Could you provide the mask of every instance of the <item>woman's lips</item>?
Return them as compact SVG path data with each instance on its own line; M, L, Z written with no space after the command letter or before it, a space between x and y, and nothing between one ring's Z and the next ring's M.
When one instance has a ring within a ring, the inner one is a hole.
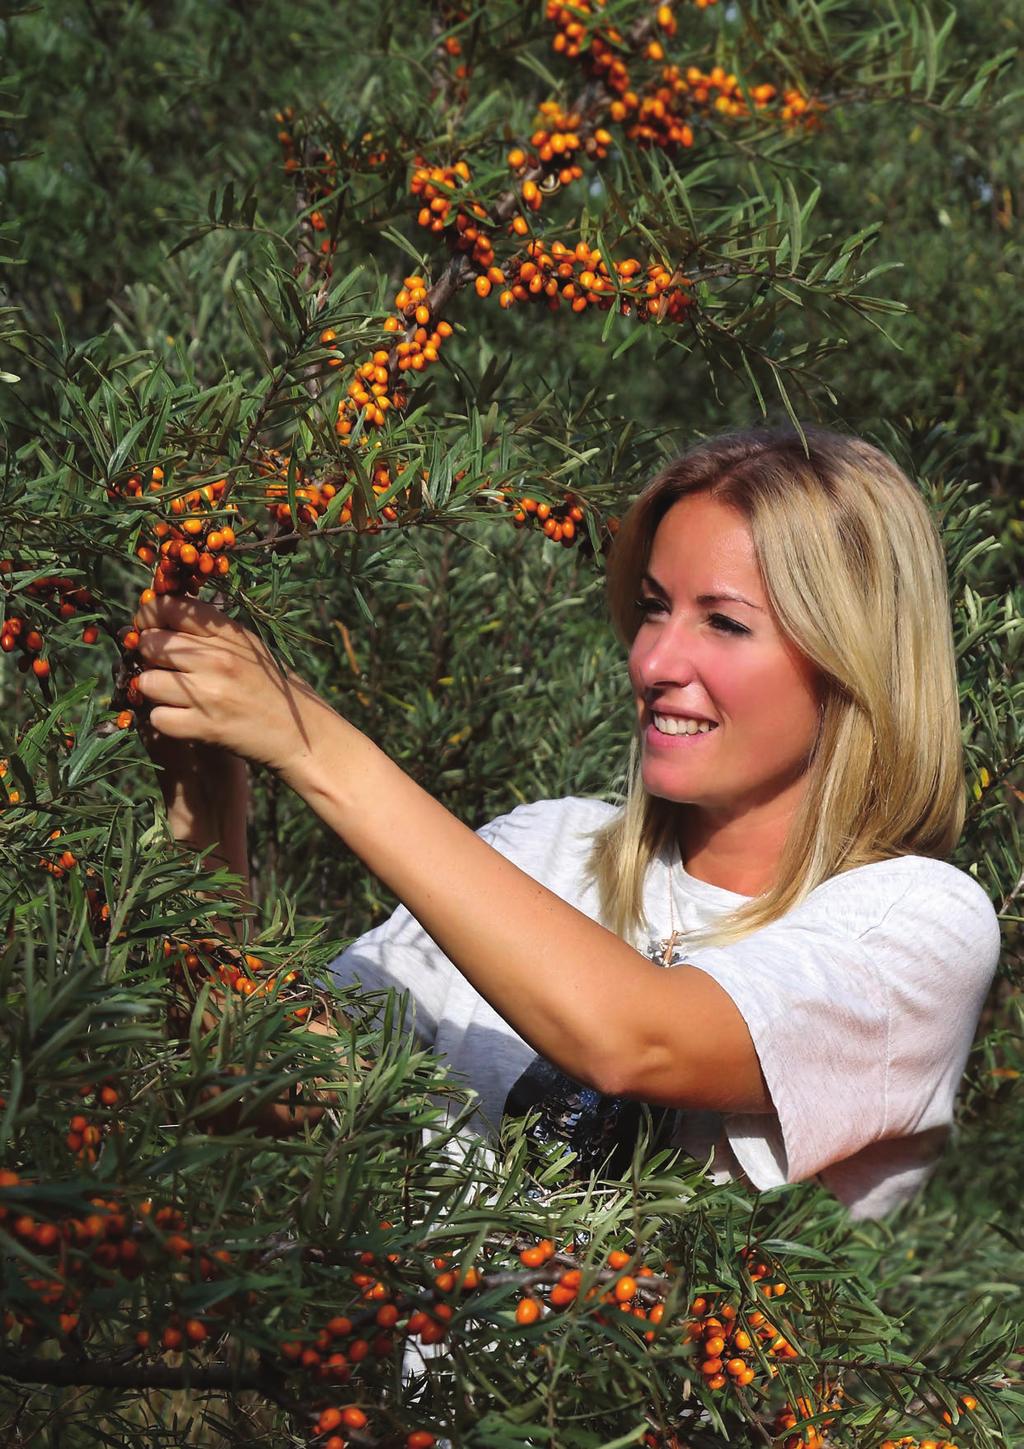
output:
M691 734L680 734L670 735L659 731L652 720L647 725L643 733L644 742L646 746L660 749L671 749L692 747L705 742L717 733L717 726L705 732L698 732Z

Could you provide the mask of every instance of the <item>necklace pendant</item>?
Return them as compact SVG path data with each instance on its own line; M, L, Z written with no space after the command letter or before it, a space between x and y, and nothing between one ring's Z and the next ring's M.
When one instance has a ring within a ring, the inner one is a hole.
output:
M650 958L665 968L678 964L682 959L683 954L681 946L677 945L680 933L673 931L670 937L657 939L652 937L650 941Z

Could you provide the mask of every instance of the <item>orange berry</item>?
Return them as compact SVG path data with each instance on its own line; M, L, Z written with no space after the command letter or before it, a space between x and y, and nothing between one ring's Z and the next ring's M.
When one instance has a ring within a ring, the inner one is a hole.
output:
M528 1325L534 1323L541 1317L542 1305L537 1299L529 1297L523 1299L518 1303L516 1311L516 1322L522 1325Z
M406 1443L406 1449L431 1449L435 1442L435 1436L428 1431L422 1430L417 1430L412 1432L407 1436Z
M327 1433L341 1426L343 1422L342 1412L337 1408L332 1406L324 1409L320 1414L317 1421L317 1428L319 1433Z
M615 1286L614 1291L615 1298L622 1304L630 1300L635 1296L637 1289L636 1279L627 1275L618 1281Z

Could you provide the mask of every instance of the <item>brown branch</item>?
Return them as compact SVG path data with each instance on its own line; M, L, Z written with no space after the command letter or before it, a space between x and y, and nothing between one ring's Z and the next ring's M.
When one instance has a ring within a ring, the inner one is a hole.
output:
M59 1359L21 1358L15 1353L0 1351L0 1375L19 1383L35 1383L59 1386L91 1386L121 1388L244 1390L258 1391L280 1403L280 1375L258 1368L244 1370L239 1366L217 1363L200 1366L193 1364L174 1366L160 1363L122 1362L65 1356Z

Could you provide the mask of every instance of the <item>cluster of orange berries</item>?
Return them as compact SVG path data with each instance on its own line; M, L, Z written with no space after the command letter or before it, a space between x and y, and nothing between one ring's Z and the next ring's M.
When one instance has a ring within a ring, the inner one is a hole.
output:
M168 509L175 521L159 520L153 527L154 543L141 543L135 552L142 562L156 567L152 584L141 596L142 603L162 594L198 593L204 582L228 575L231 565L227 553L236 543L235 529L211 515L217 511L227 485L225 479L171 498ZM233 513L234 504L225 505Z
M471 170L463 159L452 166L430 166L421 158L416 159L409 189L423 202L417 215L418 224L434 233L441 233L448 225L454 208L455 214L456 248L469 254L471 261L485 271L495 263L493 243L487 227L488 216L485 208L479 202L468 200L460 201L452 194L471 180Z
M300 523L313 524L326 513L328 506L339 490L339 481L318 481L306 476L300 467L296 472L296 512ZM279 525L291 528L291 515L287 502L277 500L286 499L288 491L286 484L268 485L266 496L275 500L268 505L269 512ZM291 460L275 450L266 449L262 452L260 467L263 473L274 472L279 478L287 478ZM394 481L389 464L381 462L373 466L371 474L371 490L378 497L390 492ZM337 516L339 526L352 525L354 514L351 495L342 505ZM393 523L399 516L397 506L389 502L380 509L380 518ZM379 532L382 526L380 520L368 520L359 531L371 533ZM399 476L406 471L407 464L397 463L394 476ZM386 358L389 354L381 352L373 356ZM429 475L423 470L424 480Z
M6 793L6 800L0 795L0 812L7 804L16 804L20 803L21 799L20 791L5 785ZM0 761L0 780L6 780L10 768L9 759L3 757Z
M590 28L586 22L598 16L605 9L605 0L573 0L572 4L564 4L559 0L547 0L546 19L557 27L552 42L552 49L569 59L577 59L589 42L589 61L595 70L608 69L614 56L614 47L625 44L624 34L615 27Z
M293 986L301 980L297 970L279 972L254 953L238 953L236 949L215 938L204 938L191 942L184 942L168 937L163 940L162 950L171 978L179 982L194 979L202 971L211 979L215 979L230 992L245 998L265 996L282 986ZM312 1010L308 1005L297 1008L289 1014L299 1021L307 1020Z
M662 68L660 84L640 95L630 90L611 102L609 114L614 121L627 122L626 136L639 144L666 147L677 144L687 148L693 144L693 131L687 118L696 111L710 111L732 118L745 118L752 112L736 75L717 65L708 73L693 65L684 69L675 64ZM774 85L767 83L753 86L749 92L754 111L764 111L776 103L778 119L786 123L802 120L809 126L817 124L821 105L792 87L780 93Z
M689 279L656 262L646 267L634 257L613 264L614 278L600 252L581 241L573 249L556 240L549 247L536 238L527 244L524 257L514 258L500 274L503 284L498 301L505 310L523 301L545 301L550 310L557 310L564 300L575 314L594 307L606 312L617 302L624 316L635 312L639 321L658 319L680 321L693 304ZM491 287L482 288L477 278L477 293L488 296Z
M787 1402L776 1414L772 1428L773 1437L780 1436L797 1427L799 1422L812 1417L828 1409L840 1410L844 1391L839 1387L827 1388L818 1385L815 1391L819 1399L817 1405L805 1396L796 1397L795 1404ZM784 1439L779 1449L823 1449L827 1442L827 1430L832 1422L832 1418L822 1418L819 1424L807 1424L801 1431Z
M152 467L148 482L144 482L141 472L134 471L124 479L116 481L106 487L107 497L112 500L127 498L139 498L148 492L161 491L165 478L165 471L160 465Z
M345 1430L361 1431L369 1426L369 1417L358 1405L348 1405L341 1408L329 1406L320 1411L317 1417L314 1431L317 1436L317 1449L343 1449L347 1441ZM413 1430L405 1438L405 1449L429 1449L436 1443L435 1436L426 1430Z
M389 316L384 323L384 331L394 334L405 331L405 337L390 349L378 349L358 369L347 390L347 396L339 402L335 432L346 442L351 436L360 410L364 410L364 421L368 426L382 427L389 409L402 410L408 402L408 394L404 386L392 381L394 370L419 372L437 360L443 342L452 335L453 329L447 321L439 320L432 327L426 280L418 273L405 278L395 298L395 306L399 315Z
M430 166L421 157L415 161L410 183L410 189L414 195L419 197L422 203L416 219L419 225L435 233L441 232L446 227L452 208L461 209L453 194L470 182L471 169L465 160L460 160L452 166ZM486 211L476 203L477 218L486 219Z
M86 887L86 898L92 932L99 939L105 938L109 932L111 916L110 908L99 885L91 884ZM87 867L85 874L88 881L94 882L98 879L96 871L91 867Z
M53 1278L26 1278L25 1285L52 1319L56 1309L58 1334L63 1337L76 1332L85 1337L79 1311L85 1291L68 1280L85 1275L93 1264L106 1275L114 1271L132 1281L144 1270L146 1247L153 1247L164 1257L195 1269L204 1281L212 1281L232 1259L226 1248L197 1253L188 1233L185 1215L169 1205L155 1210L151 1201L144 1201L135 1209L115 1199L96 1196L89 1199L90 1211L82 1217L68 1212L56 1221L41 1221L16 1206L7 1207L3 1202L4 1190L31 1188L33 1181L12 1170L0 1170L0 1222L28 1248L55 1258ZM5 1335L20 1327L22 1347L52 1331L31 1313L7 1311L0 1322ZM184 1346L174 1334L159 1342L160 1351ZM152 1336L144 1330L135 1336L139 1349L151 1347ZM195 1345L207 1336L186 1328L182 1338Z
M40 1308L51 1314L56 1312L58 1331L63 1338L78 1329L81 1294L65 1282L68 1241L81 1241L90 1219L71 1219L59 1224L37 1220L29 1213L3 1205L4 1191L32 1185L15 1171L0 1168L0 1222L26 1248L38 1254L59 1254L59 1278L32 1277L25 1280L25 1287L36 1296ZM9 1336L18 1328L22 1345L27 1346L44 1331L32 1313L5 1309L0 1319L0 1335Z
M468 66L462 58L463 50L460 38L455 35L449 35L444 38L441 49L455 64L453 70L453 78L458 84L457 95L464 99L468 91L466 85L470 72ZM463 5L449 3L449 0L442 0L440 7L441 22L447 27L453 27L468 19L468 11Z
M64 849L53 857L41 856L38 862L38 867L57 879L63 878L69 870L73 869L78 864L77 857L68 849ZM48 838L50 842L61 838L62 832L59 828L53 830Z
M530 497L513 498L510 502L514 526L519 530L529 524L538 526L547 538L565 547L572 547L578 540L587 537L586 531L578 528L584 517L584 512L575 495L570 492L565 494L563 502L554 505L538 501ZM507 496L503 490L498 490L498 497L504 500Z
M371 483L372 491L379 497L389 492L394 484L390 468L387 464L379 463L373 468ZM390 522L395 522L398 517L398 510L393 502L384 505L380 510L380 517ZM369 522L366 527L366 532L378 532L381 526L380 522ZM395 471L396 478L407 470L407 464L397 463ZM408 489L402 496L403 502L408 501ZM425 469L423 475L427 476Z
M416 1307L394 1294L380 1273L384 1270L373 1252L359 1254L359 1266L350 1278L357 1300L347 1313L337 1313L309 1337L281 1340L278 1349L285 1362L308 1373L318 1381L346 1384L366 1367L393 1357L398 1339L418 1339L421 1344L434 1345L444 1341L455 1309L444 1299L455 1291L467 1292L479 1287L482 1280L478 1271L469 1267L458 1281L447 1257L433 1259L435 1274L432 1300L427 1307ZM386 1263L397 1263L400 1255L388 1252ZM391 1222L381 1222L381 1229L389 1229Z
M45 641L42 630L30 626L27 616L20 613L8 613L0 627L0 649L6 653L21 649L17 667L23 672L32 671L39 680L49 679L51 670L50 661L43 656ZM43 605L54 607L60 621L70 620L81 610L91 609L95 602L89 590L64 577L46 577L32 580L24 590L26 596ZM95 644L99 637L99 627L91 622L82 629L82 642L88 645ZM15 562L10 559L0 560L0 578L15 572Z
M625 125L627 138L641 145L656 145L664 148L693 146L694 133L689 119L694 112L712 111L731 117L745 117L751 113L736 76L717 66L706 74L693 65L684 71L677 65L663 65L658 82L640 91L632 87L629 68L620 53L626 42L621 32L613 26L587 27L586 18L600 16L606 0L582 0L571 6L549 0L546 17L556 25L553 48L568 58L577 59L585 49L588 67L613 96L608 110L611 121ZM755 110L762 110L777 102L779 121L817 125L821 105L792 87L781 94L771 83L754 86L749 94ZM666 37L676 34L676 19L671 5L658 6L656 22ZM647 62L665 63L665 50L660 39L648 41L643 53ZM697 0L700 9L715 0Z
M292 127L295 116L294 107L288 106L274 113L275 123L279 126L278 139L284 153L284 171L292 175L302 169L302 164L296 153L296 142ZM312 159L313 167L320 172L321 180L313 189L324 195L330 190L333 176L337 169L337 160L329 150L321 149Z
M92 1121L82 1113L76 1113L70 1118L65 1142L68 1148L81 1162L91 1165L97 1161L99 1148L110 1125L102 1120ZM116 1088L112 1082L108 1081L99 1084L86 1084L79 1090L82 1098L91 1099L93 1107L109 1109L117 1105L120 1099Z
M257 470L263 477L273 477L284 481L267 484L264 495L269 501L267 507L271 517L280 527L292 530L292 516L288 501L288 479L292 464L291 458L276 449L265 448L260 451L257 461ZM300 525L313 525L327 510L338 489L336 482L329 480L317 481L307 478L302 468L298 465L295 470L295 514ZM346 502L339 515L339 522L348 523L351 519L351 506Z
M748 1329L739 1324L737 1307L727 1302L718 1304L712 1299L697 1297L691 1304L691 1318L686 1326L684 1341L697 1344L700 1357L700 1371L709 1390L718 1391L730 1384L736 1387L745 1387L754 1381L757 1375L751 1360L753 1339ZM763 1312L754 1310L745 1314L746 1323L768 1352L781 1359L789 1359L798 1357L796 1349L770 1324ZM768 1374L773 1377L776 1371L773 1365Z
M583 169L577 158L581 152L596 160L604 159L612 142L611 134L599 127L584 138L581 134L582 117L576 112L564 112L555 101L546 101L539 107L543 123L530 137L531 152L520 146L513 147L506 156L509 167L522 181L520 195L524 206L533 211L539 210L545 197L583 177ZM512 229L523 232L527 229L525 223Z
M654 1277L653 1269L641 1264L631 1273L621 1273L632 1261L632 1255L620 1250L614 1250L608 1254L602 1283L590 1286L584 1295L584 1302L595 1302L655 1325L645 1332L646 1341L652 1341L664 1314L664 1304L655 1301L648 1309L641 1293L642 1279ZM568 1267L559 1272L547 1292L548 1307L555 1310L567 1308L579 1298L583 1275L578 1267ZM534 1247L521 1250L519 1257L523 1266L534 1269L544 1267L555 1257L556 1249L552 1239L543 1239ZM543 1306L539 1298L529 1294L520 1299L515 1318L520 1325L527 1326L535 1322L542 1316ZM602 1311L594 1314L598 1322L606 1324L607 1318Z

